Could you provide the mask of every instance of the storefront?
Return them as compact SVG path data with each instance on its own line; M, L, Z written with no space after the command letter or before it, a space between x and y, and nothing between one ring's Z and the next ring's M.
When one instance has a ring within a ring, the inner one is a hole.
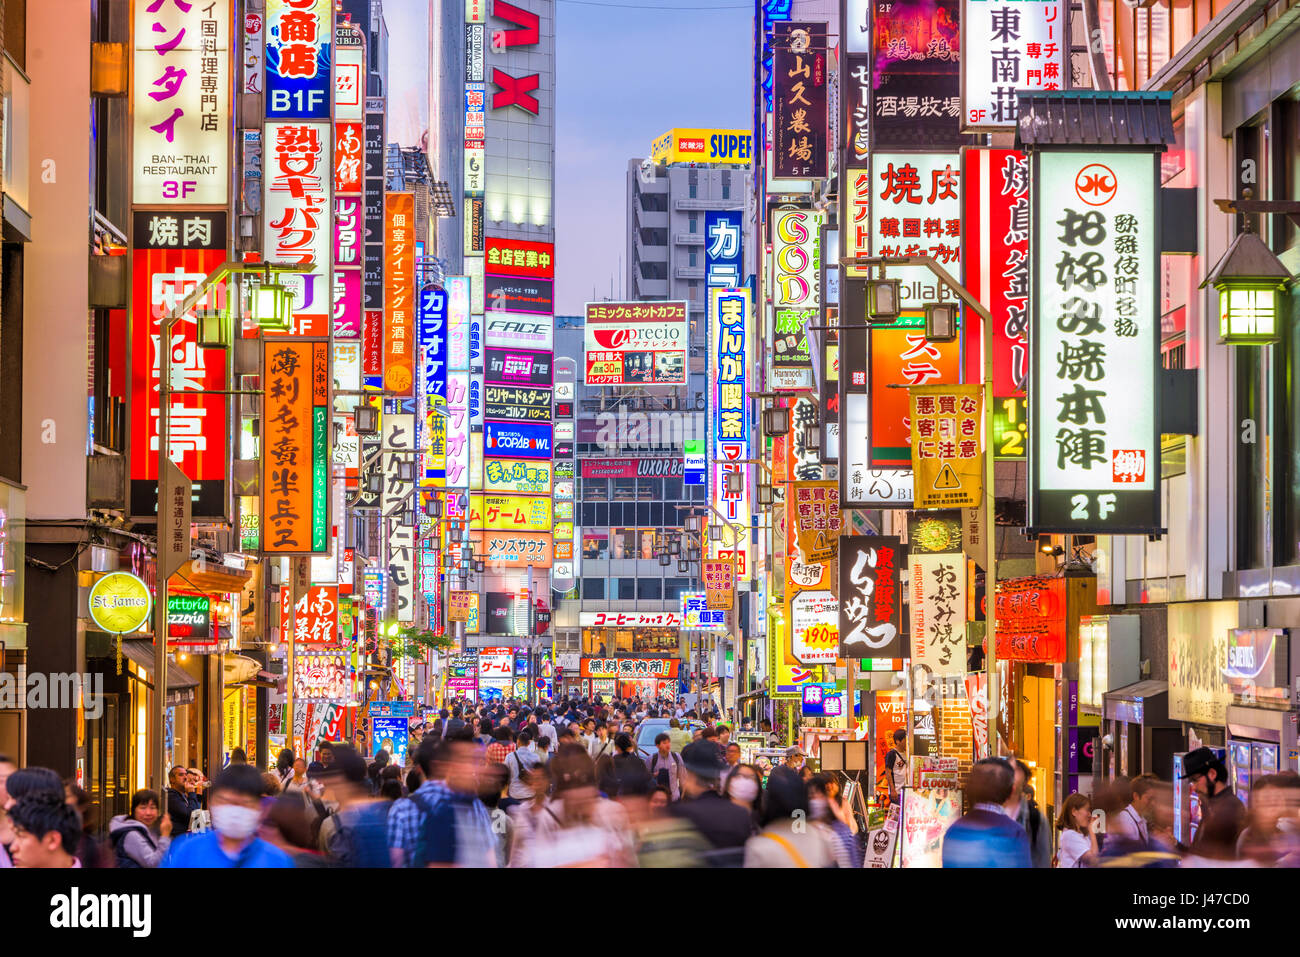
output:
M1183 738L1181 725L1168 717L1169 698L1167 681L1145 680L1124 686L1104 693L1100 739L1093 742L1094 773L1099 778L1134 777L1140 774L1153 773L1166 781L1173 777L1173 754L1182 750Z
M645 698L662 697L677 698L681 660L675 657L585 657L580 658L581 693L589 696L616 697L638 697Z

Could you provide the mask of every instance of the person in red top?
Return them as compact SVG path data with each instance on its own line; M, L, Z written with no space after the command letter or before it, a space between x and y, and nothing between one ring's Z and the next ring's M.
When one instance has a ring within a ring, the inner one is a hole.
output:
M486 761L490 764L504 764L508 755L517 749L512 739L512 733L508 727L502 726L493 730L493 742L486 747Z

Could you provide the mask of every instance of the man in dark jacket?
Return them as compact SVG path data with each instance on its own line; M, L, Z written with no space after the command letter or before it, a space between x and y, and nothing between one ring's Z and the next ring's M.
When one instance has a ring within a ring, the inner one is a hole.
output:
M187 784L188 770L180 765L171 769L168 778L169 787L166 792L166 811L172 822L172 832L175 837L189 832L191 814L202 806L198 796Z
M693 742L682 749L681 756L685 771L683 778L683 800L670 805L670 813L674 816L690 821L700 833L715 849L742 848L752 834L752 818L749 812L722 795L717 788L720 777L726 766L716 744L708 740Z
M1191 855L1216 860L1231 860L1237 857L1237 840L1246 824L1247 814L1245 806L1235 794L1229 782L1227 767L1210 747L1201 747L1187 754L1183 761L1183 778L1189 780L1201 803L1201 821L1190 849Z

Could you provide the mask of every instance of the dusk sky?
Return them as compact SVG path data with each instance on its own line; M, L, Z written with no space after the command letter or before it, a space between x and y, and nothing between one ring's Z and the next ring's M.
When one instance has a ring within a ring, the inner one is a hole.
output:
M557 0L556 314L580 314L586 300L609 296L612 277L616 296L624 283L625 217L625 175L627 160L646 156L651 140L674 126L749 128L751 106L749 52L752 39L753 4L730 0L702 0L694 5L680 0L590 0ZM427 0L387 0L385 14L390 33L390 140L415 146L427 121Z

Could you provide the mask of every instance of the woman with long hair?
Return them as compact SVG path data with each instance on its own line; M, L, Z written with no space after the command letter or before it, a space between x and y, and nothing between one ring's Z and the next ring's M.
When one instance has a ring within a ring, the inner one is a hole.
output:
M1055 866L1062 868L1093 866L1098 856L1098 843L1091 825L1091 799L1087 794L1073 793L1065 800L1055 826L1060 834Z

